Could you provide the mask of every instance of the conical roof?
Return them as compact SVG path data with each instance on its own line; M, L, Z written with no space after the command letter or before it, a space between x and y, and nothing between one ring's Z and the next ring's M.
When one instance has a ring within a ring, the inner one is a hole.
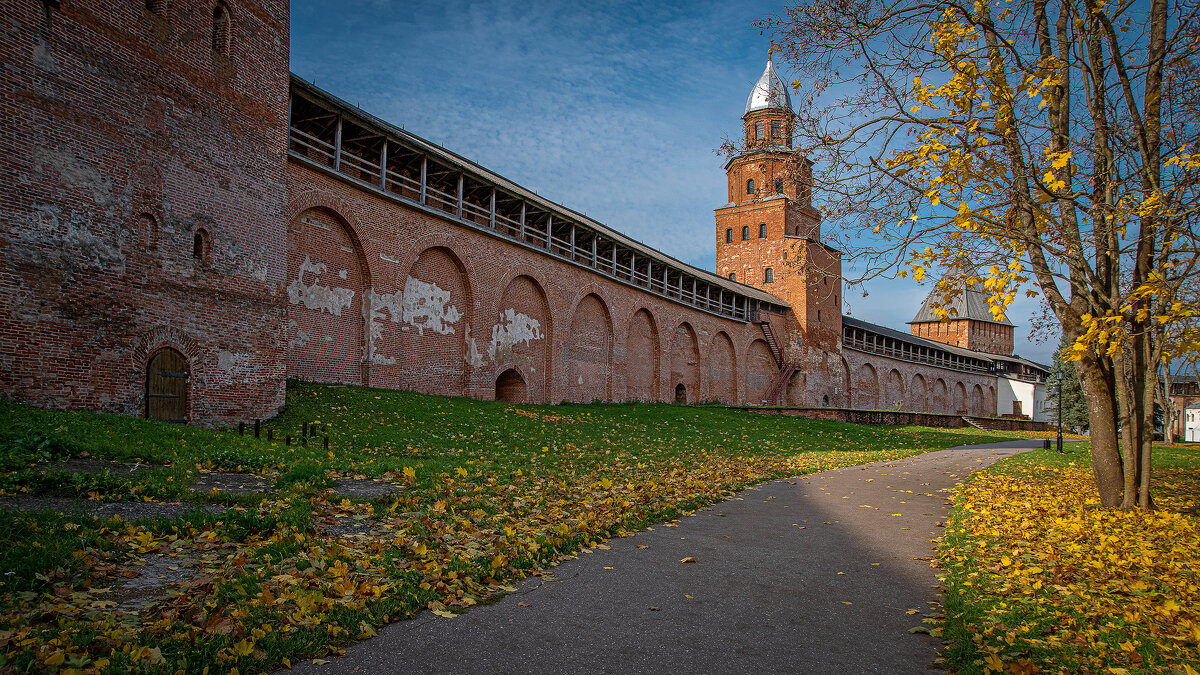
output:
M745 112L750 112L756 110L772 108L779 108L791 110L791 102L787 86L777 74L769 58L765 70L753 88L748 98Z

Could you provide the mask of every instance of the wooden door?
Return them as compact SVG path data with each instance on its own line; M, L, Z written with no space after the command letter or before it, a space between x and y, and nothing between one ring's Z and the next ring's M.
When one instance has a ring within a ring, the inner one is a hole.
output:
M188 389L189 371L187 361L183 355L172 349L163 349L152 357L147 368L146 395L146 417L175 423L186 424L188 420Z

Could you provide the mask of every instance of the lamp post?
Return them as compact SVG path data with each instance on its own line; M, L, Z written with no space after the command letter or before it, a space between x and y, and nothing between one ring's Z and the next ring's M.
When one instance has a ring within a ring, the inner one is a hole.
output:
M1057 418L1057 439L1056 448L1058 453L1063 453L1062 422L1062 373L1060 370L1056 375Z

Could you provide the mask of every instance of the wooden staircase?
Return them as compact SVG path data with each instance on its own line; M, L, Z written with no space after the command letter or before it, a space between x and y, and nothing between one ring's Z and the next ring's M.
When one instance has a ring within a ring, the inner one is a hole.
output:
M799 364L785 363L783 353L768 321L758 321L766 342L779 369L768 384L762 399L765 405L771 406L778 405L779 400L792 376L799 368Z

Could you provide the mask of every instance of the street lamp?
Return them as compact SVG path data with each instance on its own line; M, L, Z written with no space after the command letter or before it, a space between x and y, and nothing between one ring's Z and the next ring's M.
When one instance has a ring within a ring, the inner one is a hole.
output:
M1060 371L1056 373L1056 392L1058 413L1057 416L1057 443L1056 447L1058 453L1063 453L1062 422L1062 383L1063 373Z

